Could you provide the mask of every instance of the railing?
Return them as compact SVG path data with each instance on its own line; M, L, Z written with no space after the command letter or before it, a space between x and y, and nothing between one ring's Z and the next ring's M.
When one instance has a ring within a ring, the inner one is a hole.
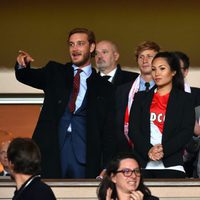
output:
M179 179L175 180L165 179L159 179L153 180L145 180L145 184L149 187L153 195L158 196L162 200L200 200L200 179ZM48 179L50 180L44 180L53 190L58 200L97 200L96 194L97 188L99 184L99 181L91 179L84 179L76 180L78 179L70 180L65 179L59 180L54 180ZM15 188L15 183L6 177L0 179L0 199L11 199L13 195Z
M37 104L41 104L39 105L43 104L44 96L44 94L0 94L0 105L15 104L15 105L18 104L22 104L22 105L26 104L30 104L34 105Z

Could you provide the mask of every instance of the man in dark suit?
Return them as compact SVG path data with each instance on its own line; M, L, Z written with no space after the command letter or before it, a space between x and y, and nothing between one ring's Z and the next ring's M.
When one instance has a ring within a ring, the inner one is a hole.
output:
M116 87L125 83L129 82L134 79L134 77L138 75L138 73L131 72L122 70L119 64L118 63L119 55L120 57L119 52L116 44L111 41L105 40L101 40L103 41L99 41L96 46L96 52L95 56L96 66L99 71L99 74L110 82Z
M69 52L71 59L71 63L63 64L51 61L45 67L38 69L34 69L30 67L30 62L34 60L28 53L21 51L17 58L16 73L16 78L21 82L36 88L42 89L45 94L44 102L36 128L33 135L33 138L39 146L42 154L42 178L95 178L106 166L106 164L114 154L115 149L114 122L113 124L114 109L113 86L98 75L91 65L91 57L95 50L95 37L93 32L83 28L77 28L70 31L68 38Z
M198 157L197 158L199 150L200 151L199 147L200 141L199 135L200 137L200 119L196 116L194 131L194 135L190 142L188 144L186 148L186 150L184 154L184 165L187 176L188 177L199 177L195 175L197 175ZM182 73L184 77L185 84L184 85L185 92L191 93L192 96L194 100L194 107L196 107L200 106L200 88L194 87L192 87L187 83L186 78L189 72L190 64L190 60L188 56L183 52L179 51L176 51L175 53L178 57L180 62L180 66Z

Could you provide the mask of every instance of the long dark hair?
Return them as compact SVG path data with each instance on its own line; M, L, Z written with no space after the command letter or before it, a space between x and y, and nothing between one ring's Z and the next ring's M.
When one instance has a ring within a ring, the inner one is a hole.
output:
M128 153L124 154L125 153L121 154L120 154L113 159L111 161L108 166L106 171L106 175L102 181L101 182L97 190L97 195L99 200L106 200L106 197L107 189L110 188L112 189L112 199L117 199L118 197L116 188L115 183L111 180L111 176L112 174L116 174L116 172L118 169L121 161L125 159L132 159L136 161L140 167L137 157L132 153ZM144 184L142 177L141 176L140 181L138 188L144 195L144 196L148 196L152 194L151 193L150 191Z
M157 58L164 58L166 60L170 67L171 71L177 72L176 73L173 77L172 81L173 87L175 87L183 91L184 91L184 79L183 75L181 71L179 59L177 55L175 53L171 52L160 52L156 54L152 61L152 62Z

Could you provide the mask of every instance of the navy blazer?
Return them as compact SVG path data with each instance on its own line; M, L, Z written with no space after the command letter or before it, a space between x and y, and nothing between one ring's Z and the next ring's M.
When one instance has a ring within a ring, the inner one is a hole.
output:
M172 89L169 98L165 118L164 126L163 131L162 142L164 154L163 161L165 167L167 167L179 165L183 165L183 151L185 146L191 138L193 133L194 125L194 114L193 99L191 94L186 93L177 89ZM129 135L132 140L134 144L134 150L139 157L142 165L142 167L146 167L147 162L149 161L148 154L149 151L152 146L150 142L150 108L154 93L154 88L147 93L145 92L140 92L135 95L134 101L131 109L130 116L129 131Z
M51 61L43 68L34 69L29 67L20 69L16 68L16 78L21 82L30 86L43 90L45 95L44 101L37 125L33 134L33 138L40 147L42 158L42 178L61 178L60 157L58 138L58 126L60 119L64 112L69 100L73 85L74 71L71 63L63 64ZM94 68L91 75L87 80L87 103L86 126L87 130L86 137L86 178L95 178L113 155L115 151L115 144L114 117L114 89L111 83L105 80L97 74Z

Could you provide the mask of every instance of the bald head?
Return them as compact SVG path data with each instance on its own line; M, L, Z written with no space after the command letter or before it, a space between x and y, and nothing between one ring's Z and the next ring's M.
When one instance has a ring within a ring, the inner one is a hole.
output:
M111 41L105 40L101 40L103 41L98 42L96 46L96 51L95 60L97 68L99 71L105 74L107 74L112 71L112 70L116 68L119 57L119 52L117 47L116 44Z

